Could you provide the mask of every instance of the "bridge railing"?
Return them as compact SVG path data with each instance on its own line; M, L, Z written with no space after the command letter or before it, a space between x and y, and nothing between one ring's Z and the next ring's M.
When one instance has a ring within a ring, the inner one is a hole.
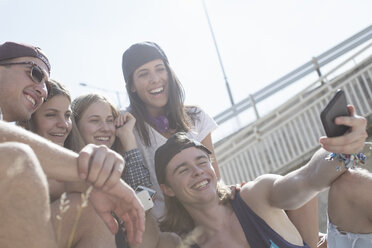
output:
M276 95L279 91L290 88L299 83L303 80L307 80L308 77L314 77L316 72L318 77L327 72L328 68L333 66L332 64L337 63L338 60L344 59L347 54L352 52L363 45L370 43L372 36L372 24L366 28L325 52L312 58L311 60L292 71L261 89L249 95L244 99L238 102L229 108L213 117L219 125L225 130L231 130L222 132L218 129L214 134L214 140L219 140L236 131L248 123L260 118L263 114L259 106L270 100L269 98ZM253 113L252 117L249 113Z
M287 102L259 120L219 143L215 148L216 155L223 179L227 183L235 183L252 179L264 173L285 173L306 162L319 147L318 138L324 134L319 115L322 110L337 89L341 88L345 91L348 102L354 105L358 114L365 116L372 115L372 55L345 72L324 84L320 83L331 74L340 69L345 64L366 51L370 52L372 43L348 59L344 61Z

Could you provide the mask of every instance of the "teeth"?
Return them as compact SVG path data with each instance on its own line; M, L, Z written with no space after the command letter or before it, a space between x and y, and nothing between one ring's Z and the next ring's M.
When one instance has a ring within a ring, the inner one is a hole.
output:
M26 94L26 98L31 102L32 102L33 106L35 106L36 102L35 101L31 96L27 95Z
M62 137L66 135L63 133L54 133L56 134L52 134L50 135L55 136Z
M153 94L154 94L162 92L164 88L163 87L159 87L159 88L154 89L149 92Z
M109 137L96 137L97 140L103 141L107 141L111 138Z
M203 181L194 186L194 188L198 189L208 184L208 181L206 180Z

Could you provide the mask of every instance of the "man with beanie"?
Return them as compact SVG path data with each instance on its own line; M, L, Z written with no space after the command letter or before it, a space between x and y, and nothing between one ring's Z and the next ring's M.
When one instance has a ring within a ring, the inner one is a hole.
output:
M121 174L124 167L124 161L120 155L104 147L89 145L77 154L54 144L37 135L33 134L7 122L12 122L30 119L32 113L42 104L48 93L48 83L51 66L48 59L41 49L34 46L12 42L7 42L0 45L0 103L1 115L4 120L0 120L0 243L0 247L66 247L77 216L78 206L82 204L80 197L74 196L64 203L56 203L50 204L49 199L48 186L46 178L58 180L65 183L66 192L76 192L75 182L93 187L89 197L89 204L83 210L73 237L72 246L87 247L102 247L115 246L115 234L119 227L112 214L114 213L124 223L127 233L129 242L135 245L140 243L144 229L144 212L141 204L132 189L120 179ZM104 184L99 186L96 182L103 178L107 179ZM69 210L64 211L69 204Z

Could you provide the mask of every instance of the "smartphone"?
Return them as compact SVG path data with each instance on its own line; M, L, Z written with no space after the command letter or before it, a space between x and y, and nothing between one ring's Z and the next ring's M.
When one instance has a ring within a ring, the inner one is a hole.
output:
M342 136L345 132L349 130L349 127L344 125L336 125L334 122L336 117L343 116L350 116L349 110L348 110L347 106L346 97L344 91L339 89L321 113L320 117L327 137L333 137Z
M135 190L136 194L144 190L147 191L148 191L149 194L152 200L155 201L156 195L156 191L150 188L143 186L137 186Z
M152 189L142 186L137 186L137 188L135 190L137 196L141 202L144 207L145 212L146 211L150 209L154 206L154 202L156 195L156 191Z

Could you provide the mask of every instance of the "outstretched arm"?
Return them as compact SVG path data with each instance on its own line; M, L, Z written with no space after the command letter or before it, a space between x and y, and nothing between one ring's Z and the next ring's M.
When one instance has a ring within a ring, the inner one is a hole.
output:
M349 154L357 153L362 150L367 135L366 130L366 119L355 115L353 106L349 106L351 117L339 117L335 119L336 124L343 124L351 127L350 131L346 134L342 136L333 138L321 137L320 142L323 148L316 152L307 165L290 173L283 177L277 177L273 182L271 191L269 195L269 201L270 205L283 209L295 209L300 207L322 190L328 187L338 177L346 171L343 167L338 171L336 169L340 162L338 161L329 161L324 158L331 152Z

